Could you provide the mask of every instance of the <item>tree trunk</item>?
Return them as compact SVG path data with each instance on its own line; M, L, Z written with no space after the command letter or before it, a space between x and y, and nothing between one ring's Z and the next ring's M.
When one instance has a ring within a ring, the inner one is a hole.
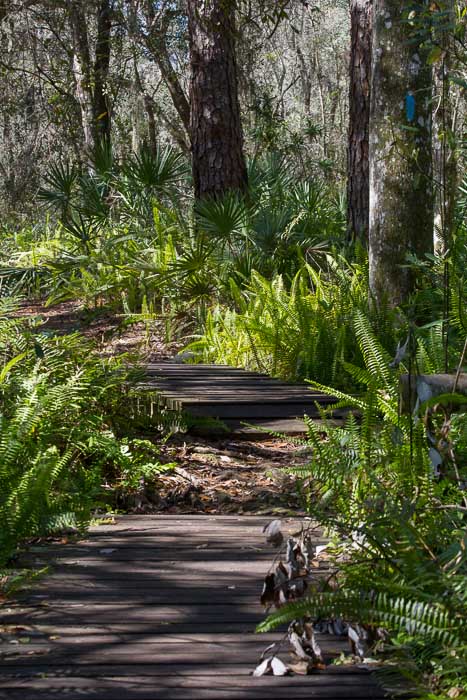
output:
M160 17L156 14L154 0L147 0L144 6L146 20L149 30L145 38L146 47L160 70L161 76L169 92L175 109L179 116L184 129L188 136L190 132L190 106L184 90L172 63L166 37L170 22L170 12L160 12ZM187 141L184 133L177 140ZM174 127L179 131L178 126Z
M110 108L107 90L107 86L110 62L111 46L112 9L110 0L102 0L98 9L97 26L97 34L95 58L93 76L94 80L93 99L93 125L96 143L105 142L110 145L111 131L111 123Z
M191 70L191 84L190 88L191 108L190 128L192 145L192 162L195 193L197 198L218 196L229 190L244 190L247 184L247 174L243 150L243 140L237 86L237 72L235 52L235 24L233 0L188 0Z
M387 300L392 306L407 301L414 288L413 274L407 266L407 255L411 253L421 257L433 250L433 202L431 156L431 68L427 64L425 52L415 41L411 19L401 8L400 0L375 0L372 58L372 68L370 132L370 215L369 226L370 290L377 304Z
M68 7L70 28L73 40L73 71L75 82L76 97L80 108L84 147L87 156L91 159L96 150L97 144L105 141L110 144L111 131L110 110L107 90L107 86L110 62L111 42L112 5L111 0L101 0L98 6L97 15L97 31L94 63L92 63L88 27L88 19L83 3L78 0L72 0Z
M450 41L451 34L440 20L439 36L434 37L442 51L439 60L434 63L433 138L433 163L435 190L434 245L437 253L444 254L449 248L454 225L455 213L455 199L458 179L457 170L457 161L454 136L456 117L456 109L453 99L453 90L448 78L451 66ZM450 0L443 10L444 24L454 22L455 16L454 0Z
M372 27L373 13L373 0L351 0L350 6L351 24L350 84L349 95L349 122L347 164L348 169L347 192L347 229L349 241L359 240L366 245L368 237L369 222L369 144L370 104Z
M94 118L91 71L91 62L86 14L80 0L72 0L68 6L70 28L73 42L73 69L76 97L80 109L84 150L88 158L94 151L95 146L93 122Z

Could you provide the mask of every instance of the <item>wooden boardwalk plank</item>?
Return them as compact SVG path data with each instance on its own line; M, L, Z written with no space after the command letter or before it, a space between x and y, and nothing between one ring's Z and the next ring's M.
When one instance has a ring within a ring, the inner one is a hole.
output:
M262 580L273 559L272 551L264 542L262 527L269 519L244 516L124 516L115 524L94 528L84 541L64 546L32 547L27 557L50 563L53 573L1 609L2 629L0 648L0 700L47 700L54 698L108 700L212 700L327 698L383 698L384 694L371 675L357 668L331 666L308 677L252 678L251 674L267 644L280 639L282 632L254 635L254 627L264 616L258 600ZM320 642L328 660L347 649L347 640L322 635ZM301 524L291 519L285 523L285 531L296 532ZM315 542L323 542L318 529Z

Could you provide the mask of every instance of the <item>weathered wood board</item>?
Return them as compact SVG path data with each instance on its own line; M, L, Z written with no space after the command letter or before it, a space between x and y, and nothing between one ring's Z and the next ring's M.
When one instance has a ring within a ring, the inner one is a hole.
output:
M366 700L385 697L372 675L355 667L332 666L311 676L253 678L251 674L266 646L281 637L281 632L254 635L254 628L264 615L259 602L262 580L275 556L261 534L266 518L251 516L121 516L116 524L93 528L86 539L71 545L32 547L25 558L50 564L51 573L1 608L0 700L44 700L52 698L108 700L219 700L305 698L327 699L356 698ZM337 656L348 647L346 640L322 635L320 641L327 658ZM290 533L298 530L298 523L291 520L284 526ZM316 542L322 541L321 532L316 530Z

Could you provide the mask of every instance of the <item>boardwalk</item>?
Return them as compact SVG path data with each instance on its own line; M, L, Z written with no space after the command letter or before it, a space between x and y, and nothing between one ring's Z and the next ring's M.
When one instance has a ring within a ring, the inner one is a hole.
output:
M52 698L108 700L275 699L313 698L318 699L358 698L365 700L385 697L370 674L347 667L336 667L308 676L251 678L263 648L281 634L253 635L255 625L263 616L258 600L262 579L273 559L261 533L265 518L237 516L122 516L116 524L93 528L87 539L76 544L35 547L25 557L52 565L50 573L17 601L3 608L0 680L0 700L44 700ZM334 637L321 637L322 647L328 656L337 656L347 645ZM297 526L290 520L285 529L294 530Z
M220 419L227 427L237 429L243 421L275 430L287 432L304 432L304 425L301 420L304 414L315 417L319 415L317 404L325 408L337 400L313 389L307 384L290 384L266 375L224 365L195 365L164 362L145 366L144 370L146 377L140 388L159 391L161 395L161 401L167 408L185 412L195 417Z

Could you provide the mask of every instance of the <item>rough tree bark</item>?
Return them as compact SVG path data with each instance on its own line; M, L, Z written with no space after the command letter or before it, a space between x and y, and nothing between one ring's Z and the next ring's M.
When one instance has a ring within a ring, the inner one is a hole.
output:
M455 213L455 199L458 179L457 158L454 135L455 131L457 110L454 101L454 92L449 80L449 74L451 67L451 34L448 28L455 20L455 0L448 0L440 13L440 27L435 33L434 39L438 44L440 54L433 67L434 88L433 111L433 162L435 193L434 244L437 253L444 254L448 250L454 225Z
M101 0L98 10L97 21L97 34L95 56L93 75L94 84L93 89L93 125L96 143L101 142L105 142L110 144L111 132L111 121L110 106L107 91L107 87L110 63L111 47L112 9L111 0Z
M88 26L88 21L84 5L78 0L72 0L68 5L68 15L73 44L73 71L75 82L76 97L80 108L84 147L87 155L92 156L96 149L97 144L105 140L110 143L111 132L110 109L107 91L107 84L110 64L111 42L112 4L111 0L100 0L97 11L97 31L94 63L92 63Z
M400 0L375 0L373 30L370 135L370 207L369 236L370 288L375 301L379 303L386 299L392 306L407 301L414 286L413 274L407 264L407 254L412 253L421 256L433 250L433 202L431 156L431 68L427 63L424 50L414 42L413 17L401 8Z
M190 127L192 147L192 164L196 198L217 197L230 190L244 190L247 184L247 173L243 151L243 139L238 96L236 59L235 54L235 20L233 0L188 0L191 71L191 83L190 87L191 109Z
M94 151L93 108L91 66L91 60L87 27L87 20L83 6L79 0L72 0L68 6L68 14L73 46L73 69L76 97L80 109L84 148L88 156Z
M351 30L350 81L349 92L349 121L347 163L348 170L347 189L347 233L349 241L359 240L366 245L368 237L369 223L369 142L371 63L373 0L350 0Z

